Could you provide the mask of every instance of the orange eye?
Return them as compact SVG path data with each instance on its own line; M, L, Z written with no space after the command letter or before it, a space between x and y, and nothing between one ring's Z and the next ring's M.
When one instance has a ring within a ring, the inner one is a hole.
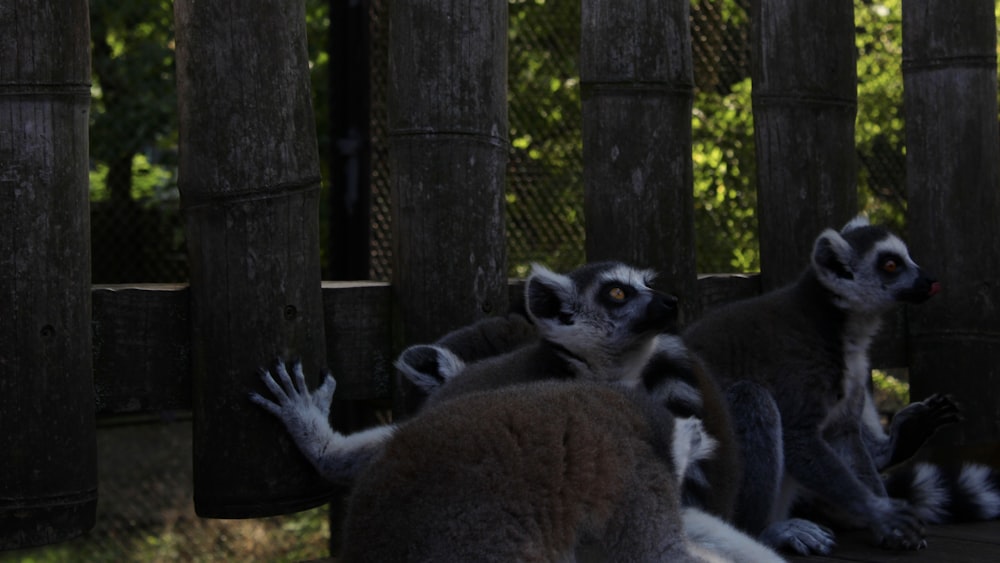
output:
M888 273L895 273L898 267L896 260L889 259L884 262L882 266L883 270Z
M624 301L626 297L625 291L619 287L613 287L608 290L608 295L612 300L617 301Z

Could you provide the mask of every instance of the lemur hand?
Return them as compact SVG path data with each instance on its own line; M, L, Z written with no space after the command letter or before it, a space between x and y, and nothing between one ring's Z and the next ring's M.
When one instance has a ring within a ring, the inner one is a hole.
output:
M294 376L290 377L284 362L278 360L274 369L277 378L267 369L261 368L260 373L262 380L276 400L269 399L255 392L250 394L250 399L280 419L298 444L302 445L303 441L329 431L329 415L332 398L336 388L336 381L328 371L324 370L325 378L321 386L312 393L308 390L303 373L301 362L295 361L292 370Z

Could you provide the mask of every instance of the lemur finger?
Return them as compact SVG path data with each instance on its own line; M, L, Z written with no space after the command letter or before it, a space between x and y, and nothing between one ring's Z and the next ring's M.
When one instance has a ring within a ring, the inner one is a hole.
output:
M279 360L276 365L275 370L282 386L288 395L295 393L296 389L292 382L285 365L283 361Z
M288 402L289 398L286 392L275 380L272 374L267 370L262 367L259 371L261 378L265 385L273 395L277 398L279 403L283 403Z
M280 416L281 406L255 392L251 392L249 395L249 399L275 416Z
M308 394L308 388L306 384L301 359L296 359L293 366L294 379L295 389L301 394Z
M317 405L329 409L333 396L336 390L337 384L335 379L327 369L323 369L321 373L325 377L321 385L316 391L314 395L314 399Z

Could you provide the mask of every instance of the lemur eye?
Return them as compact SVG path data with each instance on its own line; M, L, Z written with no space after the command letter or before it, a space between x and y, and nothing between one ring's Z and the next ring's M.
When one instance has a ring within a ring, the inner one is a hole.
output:
M608 296L614 301L620 302L625 300L626 296L626 293L621 287L615 286L608 289Z
M893 259L888 259L883 262L882 267L883 271L890 273L895 273L898 268L898 263Z

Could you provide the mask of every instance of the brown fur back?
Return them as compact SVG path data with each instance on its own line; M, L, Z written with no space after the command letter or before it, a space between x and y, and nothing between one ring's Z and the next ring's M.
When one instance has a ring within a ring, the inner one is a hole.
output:
M453 560L502 561L551 561L571 557L578 539L603 538L610 552L641 558L681 541L676 479L668 454L673 422L653 419L647 411L623 393L606 385L549 381L472 394L429 409L398 430L383 455L357 483L351 498L345 532L345 558L350 561L430 561Z

